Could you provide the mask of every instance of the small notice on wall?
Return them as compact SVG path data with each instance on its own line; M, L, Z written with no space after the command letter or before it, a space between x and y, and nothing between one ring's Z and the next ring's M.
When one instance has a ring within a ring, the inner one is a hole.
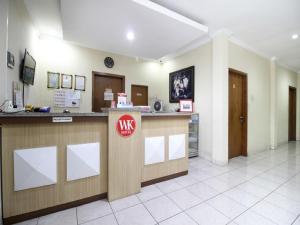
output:
M105 89L104 96L104 100L108 101L112 101L114 96L113 91L112 93L112 89Z
M17 107L23 107L23 103L21 86L19 82L13 81L13 105L17 105Z
M80 100L81 96L80 91L68 90L56 90L54 94L54 107L65 108L76 108L80 107Z

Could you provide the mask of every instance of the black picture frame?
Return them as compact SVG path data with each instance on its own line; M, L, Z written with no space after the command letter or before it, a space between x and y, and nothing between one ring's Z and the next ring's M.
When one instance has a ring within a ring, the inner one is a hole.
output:
M192 99L192 102L194 102L194 80L195 66L191 66L174 72L169 73L169 102L172 103L179 103L181 99L182 100L185 100Z
M84 76L79 75L75 75L75 83L74 90L82 91L86 91L86 77ZM83 87L78 87L78 82L77 84L78 80L79 79L83 79L84 84Z
M61 75L60 73L52 72L48 71L47 74L47 88L58 89L60 88L60 75Z
M61 83L60 81L61 85L61 88L66 89L72 89L73 87L73 75L67 74L61 74ZM64 77L69 77L71 80L70 85L72 86L66 86L66 84L64 82Z

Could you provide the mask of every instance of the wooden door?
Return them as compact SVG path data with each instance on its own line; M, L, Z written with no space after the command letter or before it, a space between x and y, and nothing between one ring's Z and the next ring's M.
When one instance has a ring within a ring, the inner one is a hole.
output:
M247 76L243 73L229 68L229 110L228 117L229 115L228 122L228 147L229 155L228 153L229 158L237 157L241 155L246 156L247 154Z
M125 76L116 75L97 72L93 72L92 96L92 111L95 112L101 112L101 108L109 108L111 104L111 101L108 101L104 100L104 95L105 89L111 89L114 94L114 100L117 101L117 93L120 93L125 92Z
M289 89L289 117L288 122L289 120L289 125L288 133L289 141L296 141L296 88L290 86Z
M148 104L148 86L140 85L132 85L131 88L131 100L134 106L147 106Z

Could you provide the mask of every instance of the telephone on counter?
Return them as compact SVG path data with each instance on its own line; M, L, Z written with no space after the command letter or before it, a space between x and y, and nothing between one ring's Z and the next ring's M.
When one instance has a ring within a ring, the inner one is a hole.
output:
M24 108L14 108L12 101L8 100L7 99L1 107L2 112L7 113L14 113L24 111Z

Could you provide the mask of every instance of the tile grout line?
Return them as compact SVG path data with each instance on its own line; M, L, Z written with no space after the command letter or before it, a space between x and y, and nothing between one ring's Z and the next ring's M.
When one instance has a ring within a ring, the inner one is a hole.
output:
M119 225L119 221L118 221L114 211L112 207L110 202L109 202L107 198L107 201L109 205L113 215L115 219L117 224Z
M295 224L295 223L299 218L300 220L300 214L299 214L292 223L291 225Z
M264 200L273 193L285 184L290 180L299 174L300 174L300 172L297 173L289 178L287 181L281 184L276 188L264 197L262 199L251 206L246 210L242 213L235 217L230 221L229 220L229 224L230 222L234 222L235 219L246 212L247 211L255 206ZM274 221L268 218L263 215L258 213L261 216L270 221L274 223ZM271 203L270 204L279 208L285 211L290 212L281 208ZM280 165L288 161L288 160L284 162L280 164ZM275 167L274 165L273 169ZM276 222L275 223L276 225Z
M289 159L286 160L276 164L272 167L262 171L256 175L249 179L245 180L245 181L234 186L202 202L198 204L181 211L181 212L174 215L162 221L160 222L162 222L175 216L183 212L188 216L194 221L186 212L188 210L201 204L206 203L230 220L228 223L233 222L235 221L232 221L260 202L291 179L299 173L297 173L292 176L285 182L281 184L274 190L255 204L244 211L236 217L232 219L225 215L223 213L216 209L208 203L205 202L209 201L211 199L237 187L238 186L251 180L271 170L276 167L281 165L287 162ZM203 181L217 177L225 174L238 169L245 167L247 168L248 165L246 166L237 167L235 168L227 171L203 180L193 184L182 187L180 189L176 190L166 193L163 192L163 196L164 195L173 202L180 208L173 200L169 198L168 194L181 190L182 190L190 186L200 183L202 183L214 189L214 188L204 183ZM263 157L257 161L263 160L267 157ZM183 186L176 181L175 179L174 181L181 186ZM196 197L195 195L188 190L186 190ZM238 202L237 203L239 204L244 206L244 205ZM158 189L162 191L158 186L157 187ZM153 198L154 199L161 197L160 195L159 197ZM235 200L228 197L232 200L236 202ZM268 220L273 222L273 221L267 218ZM255 164L255 162L254 162L250 164ZM152 200L152 199L147 200L149 201ZM296 155L300 155L300 154L296 154ZM206 171L201 171L204 172ZM195 222L198 224L196 221Z
M146 210L147 210L150 215L154 220L156 223L156 224L160 224L159 223L151 213L150 211L144 203L144 202L141 201L141 203ZM161 196L160 195L160 197L161 197Z
M248 208L240 214L232 219L228 217L228 216L221 212L217 209L208 203L206 203L208 201L226 192L235 188L240 185L245 183L271 170L276 167L281 165L289 161L289 159L288 159L284 161L274 165L274 166L270 168L259 173L250 179L237 185L216 195L208 199L201 203L187 209L186 210L197 206L204 203L208 204L227 218L228 218L231 220L227 223L234 222L235 219L244 213L257 204L263 200L268 196L274 192L276 190L286 183L291 179L299 174L300 172L296 173L283 183L279 185L279 186L264 197L259 201L250 207ZM229 197L227 197L239 204L244 205L240 203ZM263 216L265 218L273 222L272 220ZM223 173L219 175L226 174L224 173ZM300 154L296 154L296 155L300 155ZM228 170L227 174L229 172ZM262 158L261 160L263 160ZM241 166L240 168L242 168ZM237 167L236 169L238 169Z
M268 169L262 171L253 177L226 190L200 203L186 209L181 212L170 217L164 220L162 221L164 221L173 217L183 212L190 217L186 212L188 210L192 208L207 202L208 201L226 192L235 188L240 185L245 183L256 177L261 175L273 169L273 168L283 164L287 162L288 160L289 159L286 160L276 164L272 167ZM240 166L242 167L237 167L233 169L227 171L218 175L213 176L202 181L199 181L196 183L182 187L180 189L172 191L168 193L163 193L163 195L164 195L173 202L180 208L173 200L168 197L168 194L181 190L185 189L187 187L200 183L202 183L210 187L215 190L214 188L209 185L205 184L203 181L217 177L238 169L245 167L248 167L246 166ZM208 203L207 204L219 212L227 218L230 219L229 223L233 221L233 220L226 215L223 214L223 213L216 209ZM237 216L237 217L244 213L249 209L255 205L257 204L254 204L254 205L250 207ZM228 198L239 204L244 206L244 205L240 203L229 197ZM288 182L293 177L297 175L296 173L295 175L289 178L286 182ZM175 179L174 181L181 186L183 186L176 181ZM192 193L188 190L187 191L189 192L196 197L198 197ZM158 186L157 187L158 189L162 191ZM260 160L266 159L265 158L265 157L261 159ZM154 199L158 198L157 196L156 198L152 198ZM260 201L256 202L259 203ZM283 182L282 186L284 184ZM278 189L280 187L279 185ZM275 188L274 192L276 190ZM234 220L236 218L235 216ZM255 163L254 161L253 164ZM270 193L271 194L273 191ZM269 195L265 196L266 197ZM261 200L262 201L264 198ZM195 222L198 224L196 221Z
M76 217L77 225L79 225L78 216L78 207L76 207Z
M184 210L186 209L181 209L177 203L166 194L166 197L176 205L181 211L181 212L171 217L166 219L166 220L171 218L181 213L184 213L186 215L193 221L197 224L199 223L193 219L195 218L193 218ZM192 193L185 189L187 191L195 197L199 199L200 200L201 200L200 198L196 196ZM183 190L182 188L181 190ZM192 207L194 207L193 205Z

